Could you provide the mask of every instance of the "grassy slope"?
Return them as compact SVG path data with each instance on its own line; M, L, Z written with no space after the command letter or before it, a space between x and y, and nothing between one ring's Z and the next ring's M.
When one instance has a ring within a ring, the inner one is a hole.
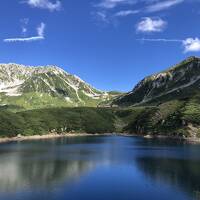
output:
M144 109L137 113L134 118L132 117L129 122L127 126L125 126L123 130L126 132L132 133L132 132L140 134L156 134L154 135L161 134L171 136L183 136L187 137L191 136L198 137L200 136L200 106L199 108L200 100L200 96L198 95L191 98L182 100L174 100L163 103L158 106L148 106L142 108ZM134 107L132 112L136 113L134 110L139 108Z
M45 134L51 132L55 132L59 133L64 132L103 133L110 132L114 132L115 129L114 124L115 117L112 110L108 109L83 108L82 108L54 108L50 109L45 109L29 111L14 113L8 111L2 110L0 113L0 136L15 136L18 134L28 135L41 134Z
M18 96L8 97L4 95L0 94L0 105L4 105L5 104L11 107L15 106L16 108L17 109L12 109L12 111L25 110L39 109L46 108L54 108L59 106L60 107L69 107L82 106L95 107L102 101L104 101L100 98L101 99L93 99L88 97L80 92L79 93L80 98L81 96L82 101L68 101L64 99L62 98L64 97L54 97L45 93L31 92L33 93L26 93L21 96Z
M68 132L99 133L118 132L142 134L160 134L172 136L191 136L200 137L200 95L196 95L191 98L179 100L174 100L163 103L157 106L146 106L122 108L90 108L86 107L72 108L55 108L32 110L15 113L10 112L5 109L1 109L0 116L0 136L15 136L18 134L28 135L41 134L45 134L51 132Z

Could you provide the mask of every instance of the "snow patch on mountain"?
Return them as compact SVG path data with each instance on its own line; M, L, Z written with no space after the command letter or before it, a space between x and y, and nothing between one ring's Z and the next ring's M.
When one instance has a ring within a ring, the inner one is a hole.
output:
M11 82L8 82L0 83L0 93L4 93L8 96L21 96L21 93L18 92L19 87L25 82L22 80L16 79Z
M0 96L2 93L5 98L1 101L15 105L15 102L5 97L14 96L20 96L22 107L26 104L30 104L30 108L33 104L34 106L41 103L41 106L44 106L44 102L47 102L47 105L52 105L55 103L60 102L64 105L69 105L69 103L74 106L86 106L97 105L100 100L104 101L110 98L111 95L103 91L94 88L79 77L75 75L72 75L66 72L62 69L58 67L53 65L43 66L29 66L21 65L13 63L7 64L0 64ZM39 93L41 95L36 95Z
M70 103L74 103L73 102L70 98L71 97L65 97L65 100Z

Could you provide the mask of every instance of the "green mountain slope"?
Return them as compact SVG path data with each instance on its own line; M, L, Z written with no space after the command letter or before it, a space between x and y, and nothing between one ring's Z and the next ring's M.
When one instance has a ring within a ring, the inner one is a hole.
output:
M15 113L4 110L0 110L0 137L8 136L11 137L19 134L24 135L45 134L57 132L58 134L63 133L68 133L72 132L79 133L125 133L143 135L149 134L150 135L155 135L187 137L198 138L200 137L200 96L194 96L193 98L182 100L174 100L163 103L158 106L141 106L118 108L89 108L85 107L73 108L55 108L32 110L24 111Z
M115 131L114 123L115 119L115 115L111 109L101 108L92 108L81 107L77 108L51 108L47 109L31 110L15 113L5 110L1 110L0 115L0 137L11 137L15 136L19 134L24 135L38 135L38 134L42 135L50 133L68 133L72 132L79 133L109 133Z
M41 67L37 68L27 67L12 64L1 66L0 80L2 80L0 86L1 103L0 112L0 136L15 136L18 134L26 135L45 134L53 132L60 133L78 132L81 133L125 133L143 135L147 134L152 135L177 136L181 137L200 138L200 94L199 90L200 84L200 58L192 57L163 72L148 77L143 80L135 87L133 91L126 94L122 94L118 92L111 92L105 93L95 89L78 78L69 74L58 68L52 67ZM87 108L92 105L99 105L95 108ZM68 106L77 106L77 108L65 108ZM9 110L18 110L18 112L10 112ZM28 108L33 110L22 111Z
M194 57L190 57L182 62L162 72L145 78L129 93L119 96L113 100L102 102L102 105L107 107L111 106L114 107L118 107L118 111L116 115L122 123L121 132L140 134L160 135L188 137L192 137L195 138L200 137L200 85L200 58Z
M195 57L191 57L176 65L163 72L149 76L145 78L140 82L136 86L132 91L117 98L110 104L114 105L122 106L141 105L157 105L163 102L176 99L181 99L189 97L199 93L200 79L200 58Z
M59 68L55 66L37 67L32 67L15 64L0 64L0 105L13 107L21 109L33 109L49 107L66 106L72 106L70 107L79 106L95 106L101 102L109 99L113 95L106 92L101 91L94 88L82 80L78 77L70 74Z

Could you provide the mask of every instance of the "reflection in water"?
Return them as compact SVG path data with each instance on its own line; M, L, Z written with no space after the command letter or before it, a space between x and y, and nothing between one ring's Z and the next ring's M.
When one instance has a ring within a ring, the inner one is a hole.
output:
M42 190L35 199L44 199L44 194L46 194L45 198L52 199L59 199L54 196L58 196L60 200L63 200L67 195L69 200L84 199L97 199L97 195L101 194L103 199L113 198L115 199L132 200L135 196L139 199L159 199L159 194L167 194L166 199L176 197L176 199L191 199L195 196L197 200L200 189L200 157L199 153L200 149L200 145L189 145L181 142L161 140L151 140L134 137L113 137L103 136L101 137L84 137L62 138L47 140L35 141L17 142L0 145L0 199L14 200L15 199L24 199L21 195L27 195L26 198L31 199L29 193L36 192ZM54 195L47 195L50 190ZM87 192L87 188L93 188Z
M144 172L146 176L152 178L154 181L167 183L167 184L182 188L183 190L193 194L194 195L199 195L200 193L200 160L192 161L176 159L156 158L148 158L142 157L144 158L137 158L136 161L137 159L138 168Z
M12 144L2 145L0 149L0 191L7 192L11 191L12 192L22 188L33 187L49 187L52 185L58 184L62 182L69 182L79 178L82 174L86 173L94 168L98 163L102 165L109 164L110 159L115 156L111 154L115 151L104 148L100 152L96 152L96 144L100 144L103 143L105 138L89 137L74 137L70 138L63 138L48 140L28 142L10 143ZM101 162L96 158L96 154L98 154Z
M92 162L80 161L54 161L50 162L42 161L38 162L36 161L29 163L22 162L19 160L10 158L6 163L0 164L0 191L13 191L21 188L30 187L41 187L50 186L53 184L57 184L63 181L71 181L79 177L83 173L93 168L94 167Z

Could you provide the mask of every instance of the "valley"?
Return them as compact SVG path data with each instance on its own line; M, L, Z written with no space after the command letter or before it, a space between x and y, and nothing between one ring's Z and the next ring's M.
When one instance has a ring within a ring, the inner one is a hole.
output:
M200 82L199 78L200 74L200 59L196 57L189 57L189 58L163 72L148 77L144 79L130 92L124 94L117 92L104 92L96 89L86 83L76 76L71 75L59 68L55 67L26 67L21 65L11 64L0 65L0 77L1 81L0 94L1 98L0 127L0 133L1 137L14 137L19 134L24 135L42 135L52 133L60 134L65 133L88 133L92 134L99 133L119 133L145 135L149 135L153 136L160 135L172 137L193 138L200 138L200 95L199 90Z

